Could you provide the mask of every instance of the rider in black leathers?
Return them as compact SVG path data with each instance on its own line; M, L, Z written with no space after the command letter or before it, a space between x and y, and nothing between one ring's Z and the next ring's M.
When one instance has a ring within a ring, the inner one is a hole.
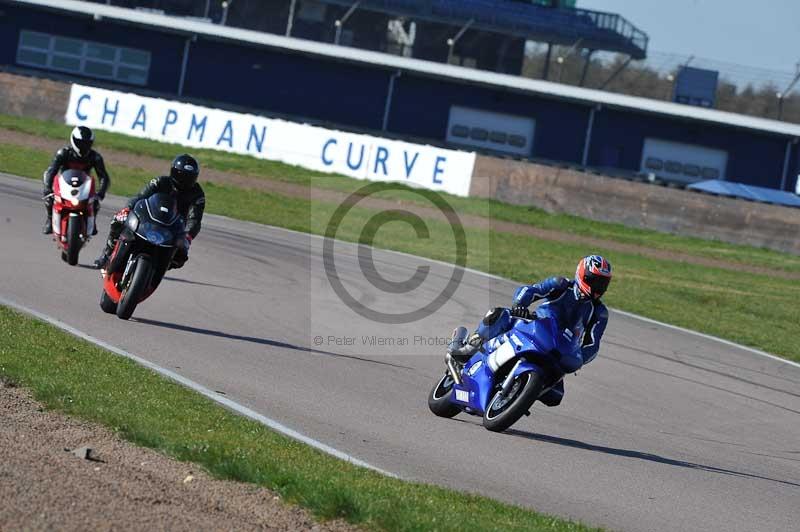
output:
M70 139L70 145L62 148L57 151L52 162L43 175L43 199L46 210L46 219L42 230L43 234L52 234L53 181L56 175L65 170L72 169L79 170L89 173L93 168L100 183L94 199L94 215L97 216L100 205L110 184L110 178L106 170L102 156L96 151L92 149L94 134L90 128L83 126L73 128ZM93 234L97 233L96 224Z
M191 242L200 231L205 204L205 195L197 180L199 173L199 165L193 157L187 154L176 156L172 163L169 176L163 176L152 179L139 193L128 201L127 206L117 213L111 221L109 235L104 250L94 263L96 268L101 269L106 266L124 226L128 214L138 201L157 193L167 193L175 196L179 213L185 219L186 241L179 247L173 260L172 268L181 268L188 258L188 252Z

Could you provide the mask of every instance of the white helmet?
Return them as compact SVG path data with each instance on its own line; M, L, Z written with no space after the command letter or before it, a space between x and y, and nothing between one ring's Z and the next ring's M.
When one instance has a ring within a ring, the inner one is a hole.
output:
M92 147L94 140L94 133L89 127L83 126L76 126L71 133L70 142L72 148L78 156L82 158L88 155Z

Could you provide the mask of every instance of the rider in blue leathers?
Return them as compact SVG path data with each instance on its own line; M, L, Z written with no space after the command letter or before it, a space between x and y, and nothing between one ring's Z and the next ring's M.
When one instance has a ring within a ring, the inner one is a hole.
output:
M608 310L600 300L611 280L612 270L610 263L598 254L582 258L577 267L575 278L571 280L563 277L551 277L539 283L519 287L514 294L511 315L520 318L533 318L547 316L556 318L562 327L582 336L580 359L571 363L571 369L576 370L592 361L598 353L600 341L606 328L608 317ZM486 342L493 339L481 338L477 333L472 335L465 346L449 352L457 361L465 362ZM564 393L563 379L544 395L539 400L549 406L555 406L561 403ZM486 326L491 325L490 321L500 316L500 309L495 309L487 314L482 323ZM546 300L532 313L528 307L533 303L540 300Z

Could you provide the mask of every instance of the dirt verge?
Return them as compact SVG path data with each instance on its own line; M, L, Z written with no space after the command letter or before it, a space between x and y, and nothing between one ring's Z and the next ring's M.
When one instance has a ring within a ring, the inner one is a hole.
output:
M637 245L535 227L528 225L495 220L475 215L459 214L462 224L469 228L492 230L551 241L585 245L587 253L600 249L633 254L655 259L673 261L745 273L761 274L791 280L800 280L800 273L721 260L673 251L645 248ZM305 186L271 179L265 179L247 175L228 173L206 168L202 173L202 180L222 184L287 196L340 204L348 197L348 193L316 188L312 190ZM143 170L143 185L151 176L162 175L168 168L168 161L117 150L103 148L102 152L113 181L113 167L117 165ZM442 219L442 214L438 209L410 202L367 198L359 202L360 206L380 210L397 209L399 205L406 210L423 217ZM0 143L12 144L55 152L61 145L54 140L0 128Z
M253 485L213 479L194 465L173 460L154 451L138 447L122 440L103 427L44 410L25 390L0 382L0 522L0 530L287 530L349 531L356 529L342 522L316 523L306 511L285 504L274 492ZM70 451L89 446L93 450L87 460Z

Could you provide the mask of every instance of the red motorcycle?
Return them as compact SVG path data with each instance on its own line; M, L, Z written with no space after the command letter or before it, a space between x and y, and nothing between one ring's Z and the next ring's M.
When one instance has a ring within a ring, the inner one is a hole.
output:
M53 184L53 193L52 224L53 236L61 252L61 259L71 265L76 265L81 248L89 241L94 230L95 218L94 207L95 203L95 186L94 179L88 174L80 170L69 169L63 172L57 176Z

